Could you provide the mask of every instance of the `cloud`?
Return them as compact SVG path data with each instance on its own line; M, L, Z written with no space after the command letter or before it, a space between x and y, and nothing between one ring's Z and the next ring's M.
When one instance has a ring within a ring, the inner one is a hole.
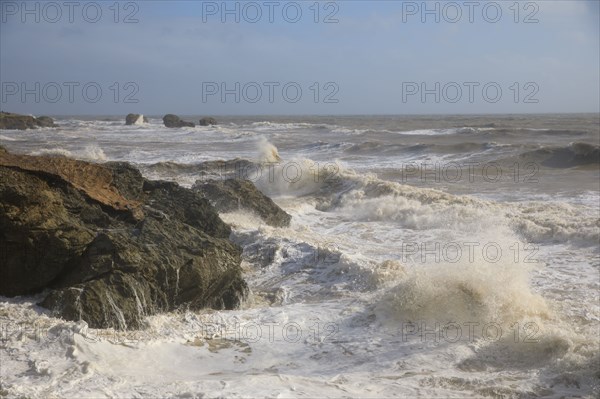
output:
M334 111L372 113L397 109L397 94L403 81L425 80L432 81L483 80L528 81L537 77L564 91L564 99L571 93L587 98L597 91L598 58L597 31L581 21L589 19L589 2L540 2L539 24L515 24L510 14L500 23L438 23L403 23L396 3L373 1L341 6L337 24L276 24L220 23L219 18L204 24L200 15L185 11L186 2L181 2L175 13L160 14L161 3L153 3L153 13L140 14L138 24L116 24L109 21L96 24L77 23L37 24L8 23L0 26L2 80L138 82L146 107L159 111L168 103L175 109L196 110L202 81L252 82L277 81L327 82L334 81L340 84L340 104L328 108L313 104L289 106L282 104L261 104L210 104L213 113L248 112L268 113L272 109L284 109L291 113L330 112ZM90 107L90 113L110 113L121 109L122 104L100 104ZM588 109L598 106L597 101L564 104ZM577 71L577 79L570 85L562 84L572 71ZM431 104L421 104L411 112L427 112ZM74 107L88 104L61 104L66 114ZM558 103L561 99L548 99L541 105Z

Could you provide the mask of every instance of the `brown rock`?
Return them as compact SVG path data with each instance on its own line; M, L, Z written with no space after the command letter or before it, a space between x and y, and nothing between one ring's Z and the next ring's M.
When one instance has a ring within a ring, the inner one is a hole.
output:
M165 126L169 128L190 127L195 127L195 124L191 122L187 122L180 119L177 115L172 114L168 114L163 117L163 122Z
M0 282L0 295L10 296L31 294L45 290L49 292L41 305L51 310L54 315L70 320L84 320L93 328L138 328L144 326L144 316L184 307L194 309L209 307L220 309L237 307L248 291L240 269L240 249L229 241L230 228L223 223L210 203L198 194L172 183L146 181L136 169L125 163L90 164L65 158L37 157L11 154L0 148Z
M0 129L6 129L21 130L32 129L40 127L56 127L52 118L46 116L42 116L38 118L31 116L4 112L0 112Z

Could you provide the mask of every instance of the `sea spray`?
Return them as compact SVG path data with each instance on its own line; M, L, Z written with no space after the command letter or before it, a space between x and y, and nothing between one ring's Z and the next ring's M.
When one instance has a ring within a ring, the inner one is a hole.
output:
M272 144L262 135L257 144L259 162L264 163L269 163L280 162L281 158L276 147Z

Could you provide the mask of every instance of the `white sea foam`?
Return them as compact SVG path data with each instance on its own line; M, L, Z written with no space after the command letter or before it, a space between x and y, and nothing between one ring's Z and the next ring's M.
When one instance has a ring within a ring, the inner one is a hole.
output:
M62 156L91 161L106 161L107 158L103 150L99 146L95 145L90 145L78 150L69 150L62 148L53 148L37 150L32 152L31 155L39 155Z

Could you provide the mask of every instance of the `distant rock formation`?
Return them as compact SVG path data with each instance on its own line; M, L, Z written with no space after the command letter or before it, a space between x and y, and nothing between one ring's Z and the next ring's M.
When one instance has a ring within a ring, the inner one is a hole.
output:
M168 114L163 117L163 119L164 125L169 128L190 127L195 127L195 124L192 122L187 122L180 119L177 115L172 114Z
M171 182L149 181L143 178L137 169L125 163L94 164L61 157L15 155L0 148L0 291L0 295L9 296L24 295L50 290L40 305L51 310L54 315L69 320L84 320L93 328L133 329L142 327L144 316L185 307L193 310L208 307L219 309L236 308L248 291L240 269L240 249L229 241L230 230L207 200L197 193Z
M205 117L199 120L199 125L202 126L207 126L216 125L218 124L216 119L211 117Z
M208 198L218 211L223 212L235 211L241 208L249 210L254 212L269 225L276 227L288 227L292 217L284 211L271 200L257 189L251 181L239 179L228 179L226 180L198 180L192 189L197 192L201 193L204 197Z
M148 123L148 119L144 116L140 114L133 114L131 113L126 116L126 125L140 125L144 123Z
M37 118L29 115L23 115L12 113L4 112L0 112L0 129L8 129L21 130L32 129L42 127L57 127L52 118L46 116L42 116Z

